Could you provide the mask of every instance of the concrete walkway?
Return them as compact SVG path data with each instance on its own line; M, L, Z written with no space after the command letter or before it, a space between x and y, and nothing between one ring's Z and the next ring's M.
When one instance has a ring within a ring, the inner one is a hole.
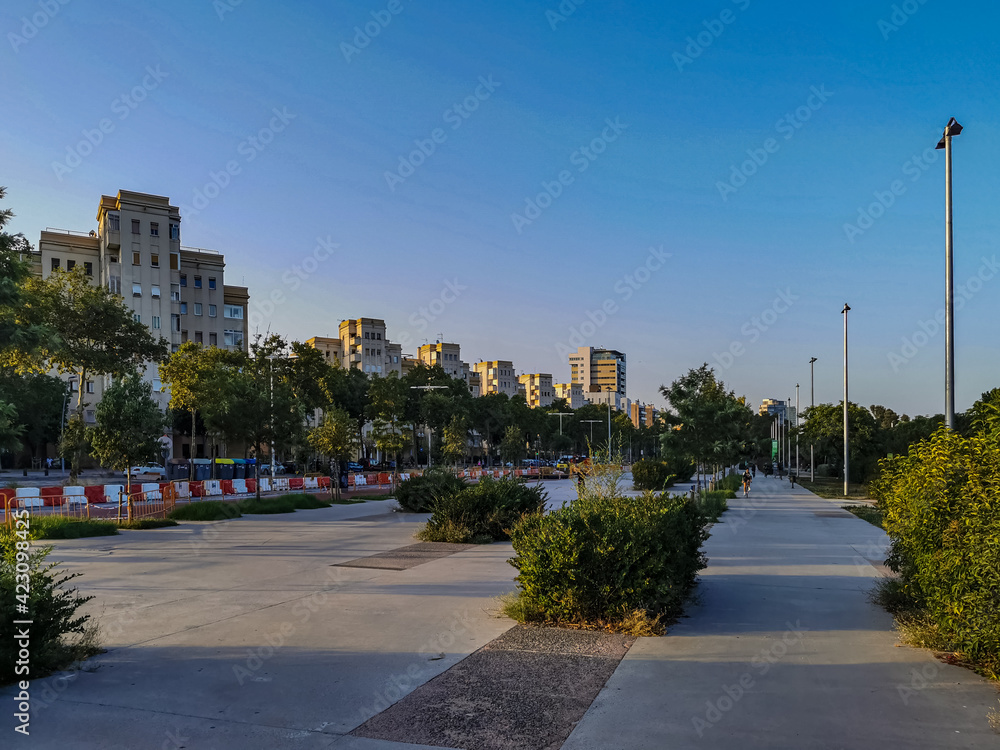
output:
M736 499L706 545L711 564L702 574L698 605L664 638L639 639L564 746L564 750L667 748L847 750L998 748L1000 739L988 726L986 712L998 706L998 690L968 670L941 663L926 651L899 646L890 616L869 602L867 593L882 570L887 538L879 529L840 510L842 503L821 499L785 481L757 476L749 500Z

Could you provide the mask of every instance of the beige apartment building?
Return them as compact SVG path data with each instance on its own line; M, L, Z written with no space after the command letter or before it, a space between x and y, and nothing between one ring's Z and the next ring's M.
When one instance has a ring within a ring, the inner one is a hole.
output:
M102 196L98 207L96 231L80 232L47 228L41 234L37 252L32 254L36 272L46 278L56 269L71 270L81 266L88 277L120 296L135 318L168 343L173 352L187 339L230 349L247 349L248 289L225 284L225 257L218 252L181 246L181 213L166 197L122 190L115 196ZM108 383L98 378L83 385L88 403L84 418L93 423L94 408ZM165 408L170 399L159 380L156 366L147 367L146 375L161 406Z
M626 393L626 357L624 353L614 350L590 347L579 347L576 352L569 355L569 362L571 373L571 382L582 387L584 399L593 403L593 394L604 391L613 391L624 397Z
M569 405L574 410L582 407L586 402L584 399L582 385L577 383L567 383L563 384L554 384L554 391L556 399L564 399Z
M630 405L630 417L633 424L637 429L641 426L652 427L659 419L659 411L651 405L635 402Z
M551 374L523 374L517 379L524 390L525 399L528 405L533 408L546 408L552 405L555 398L555 389L553 385L553 378Z
M401 376L404 372L404 358L399 344L394 344L387 339L385 320L366 318L343 320L339 326L339 338L319 337L312 337L304 343L323 352L325 358L331 365L360 370L370 375L384 376L392 372Z
M419 347L418 360L429 367L440 366L446 374L453 378L461 379L467 382L468 367L461 359L461 349L459 344L438 342L434 344L425 344Z
M484 396L493 393L502 393L510 397L516 396L519 391L519 384L511 361L481 361L471 366L472 372L478 374L480 379L479 394Z

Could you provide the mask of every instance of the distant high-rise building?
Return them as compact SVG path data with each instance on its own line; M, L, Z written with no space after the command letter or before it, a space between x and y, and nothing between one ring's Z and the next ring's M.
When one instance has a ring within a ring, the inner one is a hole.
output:
M552 374L522 374L518 379L524 390L525 399L528 405L533 408L543 408L551 406L555 398Z
M392 372L403 375L403 357L400 345L390 342L386 334L385 320L369 318L358 318L342 321L339 325L339 338L321 337L313 337L304 343L323 352L327 361L347 369L357 369L370 375L385 376Z
M590 347L579 347L576 352L569 355L569 362L571 374L571 382L581 385L585 399L590 400L589 394L604 391L614 391L622 396L626 396L626 354L615 350Z
M484 396L493 393L502 393L512 397L518 394L519 384L511 361L481 361L470 366L472 370L480 376L480 395Z

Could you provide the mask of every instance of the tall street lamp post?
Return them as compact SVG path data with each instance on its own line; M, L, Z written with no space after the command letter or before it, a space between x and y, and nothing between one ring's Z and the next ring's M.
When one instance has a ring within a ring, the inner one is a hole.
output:
M848 377L848 314L851 309L848 304L845 303L842 313L844 317L844 394L843 415L844 427L843 425L844 439L844 496L847 497L849 493L849 413L848 406L849 402Z
M796 478L798 478L800 469L799 460L800 462L799 453L799 435L798 430L799 412L800 404L799 400L800 390L800 385L796 383L796 409L795 413L796 421L795 428L796 426L795 455L795 466Z
M817 360L817 357L812 357L809 362L811 369L811 407L815 407L814 398L814 365ZM815 470L814 445L811 441L810 448L810 481L815 482Z
M601 422L603 420L579 420L583 423L589 423L590 425L591 438L589 447L592 454L593 432L593 425Z
M62 414L62 432L65 433L66 421L66 416L67 402L69 393L72 389L72 384L78 380L77 376L73 375L68 378L67 385L68 390L64 392L64 396ZM61 473L65 476L65 460L61 450L60 452L60 461Z
M952 138L961 134L963 127L952 117L944 130L944 134L936 149L944 149L946 157L946 306L945 337L946 341L945 418L946 429L953 430L955 426L955 368L954 345L954 268L953 223L952 160Z

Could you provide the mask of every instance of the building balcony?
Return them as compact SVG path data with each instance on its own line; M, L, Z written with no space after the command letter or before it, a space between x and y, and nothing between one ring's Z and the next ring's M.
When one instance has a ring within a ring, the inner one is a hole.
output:
M106 230L105 236L107 243L107 250L120 250L120 230Z

